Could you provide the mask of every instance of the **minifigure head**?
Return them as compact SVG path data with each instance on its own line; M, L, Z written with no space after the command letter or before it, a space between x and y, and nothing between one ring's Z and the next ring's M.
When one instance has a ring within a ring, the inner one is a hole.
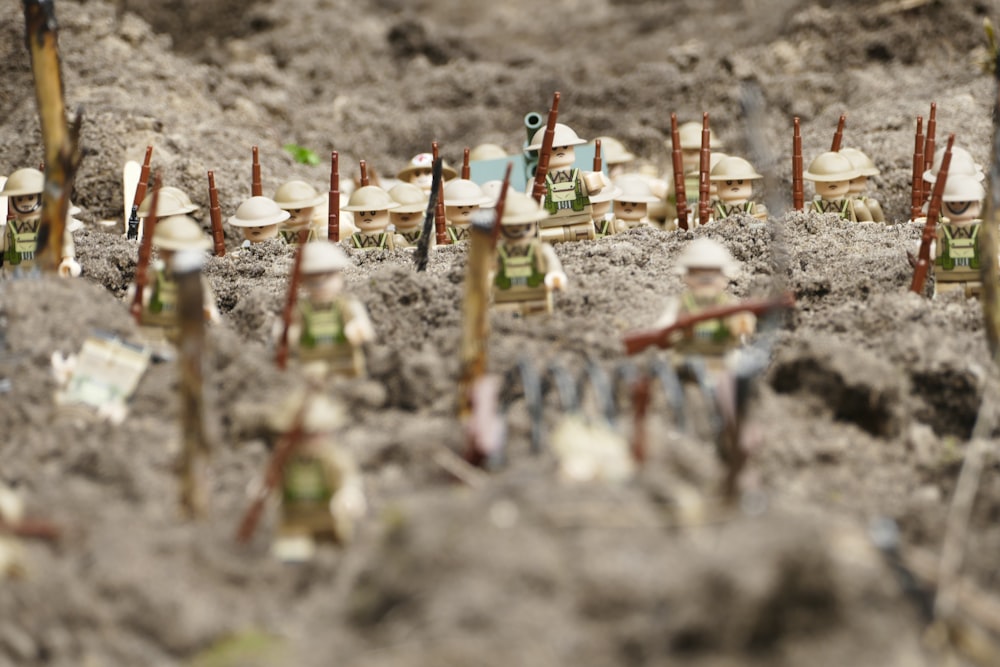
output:
M469 157L470 161L478 161L500 159L507 157L506 151L500 145L489 143L484 143L476 146L471 149Z
M399 208L399 204L392 200L386 192L377 186L363 186L352 194L344 210L354 212L354 224L363 233L376 233L385 231L389 223L389 210Z
M281 210L273 200L260 196L255 196L243 202L232 217L228 221L230 225L241 228L246 239L251 243L258 243L277 237L279 224L289 219L290 215L287 211Z
M737 266L729 251L718 242L707 238L699 238L691 242L681 254L678 260L678 270L683 274L685 285L699 299L707 299L715 297L724 291L731 277L735 274Z
M859 196L863 194L867 188L868 177L880 174L880 172L873 162L866 154L859 150L854 148L843 148L838 152L848 159L854 168L857 169L860 175L850 181L850 187L849 192L855 196Z
M830 201L844 198L850 191L850 181L860 175L859 171L853 166L848 158L836 152L824 152L813 160L803 175L804 179L813 181L817 195L825 200Z
M612 202L623 193L620 187L613 184L602 172L601 177L603 185L602 189L596 194L589 197L592 207L592 218L595 220L602 218L611 211Z
M284 224L285 229L300 229L309 225L313 217L316 207L323 203L324 199L312 186L303 181L294 180L285 183L279 187L275 193L274 200L278 207L288 212L290 217Z
M966 149L953 144L951 159L948 172L948 177L959 174L973 176L979 181L985 180L985 175L970 153ZM945 150L942 146L935 153L931 169L925 171L922 176L923 180L932 184L936 181L936 177L942 163Z
M751 198L753 190L753 181L762 178L747 160L733 156L726 156L717 163L711 172L710 179L713 185L717 186L717 198L728 204L744 203Z
M313 299L323 301L331 300L342 292L344 280L341 272L350 265L350 261L344 252L334 243L322 240L306 244L303 248L301 271L303 289L308 292Z
M169 266L175 251L206 250L212 246L212 242L202 230L196 221L187 215L171 215L157 221L154 229L152 243L157 249L160 258Z
M982 203L986 194L984 188L974 175L953 175L949 173L942 198L942 207L941 214L949 219L950 224L960 226L968 226L980 218L982 211Z
M420 153L413 157L408 165L397 174L397 178L404 183L410 183L418 186L425 192L430 192L432 184L433 157L431 153ZM457 171L443 162L442 167L442 177L443 181L449 181L457 177Z
M387 192L391 199L400 206L389 211L390 221L397 230L407 230L415 228L421 224L427 207L428 197L420 188L413 184L407 183L399 183Z
M23 168L13 172L7 180L0 195L8 197L9 210L17 217L23 217L32 216L40 210L44 185L44 176L41 171L31 168Z
M678 129L679 141L682 152L683 166L685 174L698 171L700 167L700 155L702 135L702 123L693 121L682 124ZM723 144L710 128L709 135L710 150L722 148ZM672 139L663 141L668 150L673 150Z
M659 201L653 194L647 181L637 176L627 176L617 180L615 184L621 192L615 199L615 212L617 218L632 222L638 222L644 220L647 214L648 204Z
M573 129L561 123L556 123L554 130L552 145L552 151L549 161L549 169L564 169L572 166L575 161L575 145L586 145L587 141L579 137ZM527 150L541 150L543 144L546 128L543 127L536 131Z
M157 217L161 219L176 215L187 215L198 210L198 206L193 203L186 193L176 187L170 186L163 186L159 188L157 199ZM152 191L151 189L141 203L137 211L138 217L144 219L149 217L152 204Z
M490 199L483 193L479 185L469 180L463 179L457 179L450 182L445 186L443 195L445 210L445 215L449 223L453 225L466 225L470 223L473 213L482 206L490 203Z
M515 191L509 191L507 196L501 221L501 234L503 241L507 244L519 245L528 243L537 236L537 222L549 216L545 209L539 205L537 201L528 195Z

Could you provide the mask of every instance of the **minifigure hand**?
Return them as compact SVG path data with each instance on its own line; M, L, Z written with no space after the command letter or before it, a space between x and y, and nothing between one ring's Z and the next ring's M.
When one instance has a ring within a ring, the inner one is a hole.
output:
M374 331L368 322L363 322L355 319L345 325L344 330L344 334L351 344L358 346L370 340L374 339Z
M560 271L553 271L546 274L544 281L547 289L560 291L564 289L567 280L565 272Z
M81 265L72 258L67 257L63 259L58 268L58 272L61 277L78 277L81 273Z

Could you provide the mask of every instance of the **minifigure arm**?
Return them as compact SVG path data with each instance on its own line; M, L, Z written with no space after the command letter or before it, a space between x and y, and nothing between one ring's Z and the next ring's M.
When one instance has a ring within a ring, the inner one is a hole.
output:
M366 309L360 302L352 298L346 306L347 312L345 314L348 320L344 328L344 334L353 345L358 345L375 340L375 332Z
M859 222L875 222L869 209L861 199L852 199L850 204L853 208L856 221Z
M559 259L551 245L544 242L541 246L541 255L545 277L545 284L548 289L553 290L561 290L565 289L567 279Z
M72 234L67 229L64 233L64 241L62 247L62 256L60 264L58 268L59 275L63 277L78 277L81 273L81 268L78 262L75 261L75 246Z
M214 293L206 277L203 275L201 276L203 295L203 310L205 321L214 324L218 324L221 318L218 310Z
M680 300L675 297L669 300L663 313L655 323L654 328L664 328L672 325L676 322L680 309Z
M582 177L587 190L587 194L591 195L599 193L604 188L604 183L601 172L584 172Z

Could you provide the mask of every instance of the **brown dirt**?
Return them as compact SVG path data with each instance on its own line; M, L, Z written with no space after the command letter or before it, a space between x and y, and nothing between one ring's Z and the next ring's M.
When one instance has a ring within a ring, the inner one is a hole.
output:
M367 304L380 339L370 349L370 378L334 387L353 419L340 435L362 464L372 509L350 549L325 549L309 567L284 567L269 558L270 512L249 549L235 546L231 534L269 451L260 408L277 403L297 381L273 368L269 334L281 308L291 255L278 245L207 262L224 321L213 330L206 373L213 440L210 516L199 523L179 519L172 468L179 442L174 368L152 365L120 427L55 409L49 355L75 351L92 329L137 337L121 298L135 271L135 244L92 227L77 234L82 280L19 280L0 285L0 375L12 383L0 402L0 480L23 491L32 513L56 519L68 532L58 547L27 542L28 577L0 585L0 665L348 664L691 665L933 665L920 640L924 622L864 533L869 520L887 515L900 523L905 548L941 549L947 507L983 396L993 395L978 302L910 295L906 252L920 235L909 225L850 225L825 216L788 214L769 227L732 219L694 234L639 230L615 238L557 248L572 283L550 319L522 321L494 315L490 347L493 369L505 373L524 356L580 368L588 355L607 369L622 362L621 332L651 324L680 284L671 267L680 249L696 234L721 239L745 265L733 291L744 297L784 285L798 296L797 307L760 346L773 353L751 412L761 440L750 463L746 509L720 515L710 502L721 474L710 443L676 428L661 397L655 401L650 462L635 482L622 488L560 484L551 455L528 455L528 417L520 400L510 410L510 464L471 487L453 482L440 461L463 447L454 416L464 248L438 249L426 274L416 274L404 252L357 256L349 286ZM913 117L938 102L938 138L950 132L986 164L993 85L971 62L983 15L997 15L997 2L879 3L772 0L665 3L631 0L480 3L457 0L298 0L282 3L66 0L57 7L67 99L85 109L83 164L74 197L88 221L121 216L120 166L154 144L155 166L206 210L205 170L215 169L225 216L248 194L250 144L261 145L265 194L293 176L324 185L325 168L296 165L280 147L290 141L392 173L436 138L455 162L463 146L491 140L514 150L523 140L522 117L562 90L561 118L585 137L614 133L645 158L661 164L670 111L687 120L706 110L729 153L744 154L751 148L740 106L742 81L759 84L768 114L757 138L774 152L776 181L788 190L791 116L801 116L806 159L825 148L840 113L849 113L845 142L872 154L882 171L873 186L892 222L907 218ZM40 161L41 147L20 15L10 2L0 12L0 174ZM975 508L964 571L986 594L997 594L1000 482L991 458ZM267 636L280 654L196 663L198 657L252 631ZM552 400L546 425L560 418Z

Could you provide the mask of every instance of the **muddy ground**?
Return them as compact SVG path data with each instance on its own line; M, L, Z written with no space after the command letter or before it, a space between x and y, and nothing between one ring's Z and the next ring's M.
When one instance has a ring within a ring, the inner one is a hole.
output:
M527 414L519 401L511 408L509 464L458 483L449 472L463 443L454 415L464 248L438 249L426 274L416 274L403 251L356 256L348 284L369 307L379 338L369 351L370 379L340 383L331 390L352 416L339 435L362 464L371 509L349 549L325 548L310 566L284 566L269 558L272 510L247 548L231 538L271 446L260 416L299 381L274 369L269 334L282 305L290 253L276 246L209 260L206 270L222 313L206 368L213 440L210 514L196 523L180 518L173 467L180 438L173 365L153 365L140 384L127 421L118 427L53 406L50 354L75 351L93 329L138 339L122 298L134 274L136 246L94 224L121 217L120 166L153 144L155 166L206 210L205 170L215 170L226 217L249 192L251 143L261 148L265 195L293 176L325 188L326 169L295 164L280 146L293 141L325 155L336 148L349 175L360 157L389 175L436 139L454 163L464 146L489 141L517 149L526 111L545 111L555 89L562 92L561 118L585 137L612 133L649 161L663 166L670 112L688 120L707 110L727 152L754 156L782 191L768 193L773 212L788 206L792 116L801 117L806 161L827 146L840 113L849 114L845 142L869 153L882 171L872 184L892 224L908 218L913 119L937 101L939 140L949 132L987 164L992 83L974 64L983 15L998 16L997 2L877 2L561 0L552 3L369 0L211 1L65 0L57 6L67 101L84 109L85 155L74 196L90 226L76 235L84 276L76 281L23 280L0 285L0 376L10 381L0 400L0 481L20 489L32 514L56 520L66 532L58 546L26 542L26 577L0 584L0 665L562 665L933 665L940 659L921 642L926 619L867 537L868 524L883 516L898 522L904 553L940 553L948 506L981 403L994 401L978 302L910 295L906 251L920 235L911 224L854 225L814 214L777 215L769 226L735 218L694 233L649 230L557 248L571 282L550 319L492 318L491 366L503 373L525 356L580 368L588 355L608 370L624 361L621 332L651 324L680 285L673 262L690 237L706 234L725 243L744 266L732 289L742 297L792 289L798 305L753 344L771 356L751 412L758 437L739 511L718 510L719 467L710 443L679 428L661 397L654 400L649 461L635 481L623 486L563 484L551 455L529 455ZM39 163L42 152L19 10L8 2L0 12L0 173ZM1000 478L990 457L974 511L963 572L983 596L998 592ZM767 115L749 142L740 99L748 82L761 90ZM622 399L619 427L630 434L628 403ZM991 417L982 426L995 449L997 428ZM560 420L554 400L548 402L547 426Z

